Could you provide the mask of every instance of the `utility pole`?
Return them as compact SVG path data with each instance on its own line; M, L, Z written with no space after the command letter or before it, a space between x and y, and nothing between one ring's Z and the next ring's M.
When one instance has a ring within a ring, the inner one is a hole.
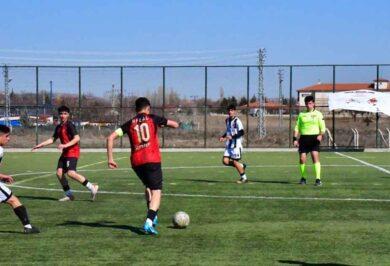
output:
M278 72L279 91L279 130L280 132L282 128L283 118L283 107L282 109L283 103L283 92L282 88L283 78L283 69L279 69Z
M264 138L266 135L265 112L266 112L265 107L264 83L264 73L263 73L266 54L266 52L265 48L261 48L258 52L258 68L259 72L258 77L258 87L259 109L258 131L258 132L260 139Z

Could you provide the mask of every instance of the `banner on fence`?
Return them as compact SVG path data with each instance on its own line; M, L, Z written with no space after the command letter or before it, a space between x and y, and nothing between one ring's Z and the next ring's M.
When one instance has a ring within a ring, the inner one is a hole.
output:
M349 110L359 111L366 112L373 112L375 113L380 112L390 116L390 93L386 93L382 92L367 90L358 90L354 91L350 91L331 93L329 95L329 108L331 111L336 109Z

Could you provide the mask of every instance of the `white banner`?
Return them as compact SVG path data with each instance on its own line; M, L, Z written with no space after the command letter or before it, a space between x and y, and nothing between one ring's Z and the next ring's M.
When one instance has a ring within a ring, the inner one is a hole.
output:
M356 91L350 91L331 93L330 92L328 100L330 110L342 109L345 110L352 110L366 112L375 112L373 113L381 112L389 116L390 116L390 93L385 93L376 91L366 90L358 90Z

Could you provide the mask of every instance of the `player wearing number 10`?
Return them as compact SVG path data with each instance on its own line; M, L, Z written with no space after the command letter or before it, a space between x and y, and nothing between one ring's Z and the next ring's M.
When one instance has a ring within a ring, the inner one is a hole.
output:
M113 141L124 134L128 135L131 146L131 164L133 169L145 186L145 197L148 209L144 229L146 233L153 234L159 234L155 228L157 224L157 213L160 207L162 184L162 179L161 158L157 131L158 127L162 127L167 126L172 128L176 128L180 125L176 122L165 118L150 114L150 103L147 98L141 97L135 101L137 116L128 121L115 131L107 138L107 145L108 167L114 169L117 165L113 157Z

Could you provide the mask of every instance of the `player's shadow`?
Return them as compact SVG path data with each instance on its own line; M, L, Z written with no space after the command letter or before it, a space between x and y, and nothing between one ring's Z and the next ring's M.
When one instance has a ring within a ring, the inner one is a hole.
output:
M233 183L230 181L215 180L199 179L174 179L176 180L180 180L193 182L206 183Z
M297 184L297 182L293 183L288 181L284 181L272 180L251 180L253 179L249 180L249 182L256 183L274 184Z
M110 228L122 230L128 230L136 234L141 235L145 235L145 232L140 228L129 225L121 225L113 224L115 223L110 221L90 222L70 221L66 221L66 222L59 224L55 225L58 226L84 226L98 228Z
M329 263L307 263L302 261L286 260L278 260L279 263L295 265L306 266L353 266L349 264Z
M23 232L19 231L6 231L8 230L2 231L0 229L0 234L25 234Z
M41 200L52 201L58 201L58 198L51 197L37 196L24 196L18 195L18 198L23 199Z

